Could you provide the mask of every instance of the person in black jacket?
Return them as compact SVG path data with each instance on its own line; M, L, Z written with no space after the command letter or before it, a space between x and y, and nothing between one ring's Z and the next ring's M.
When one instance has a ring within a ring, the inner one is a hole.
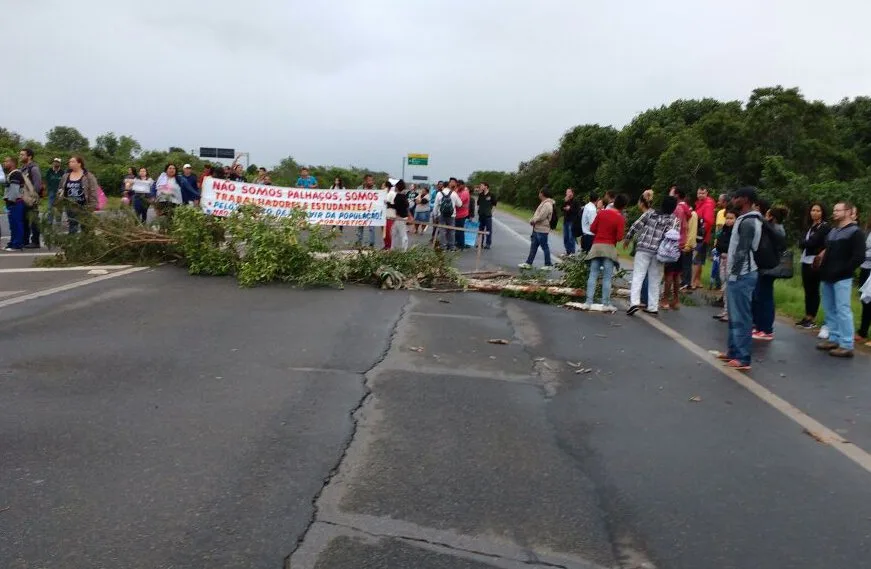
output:
M827 237L824 250L821 254L820 270L826 325L829 330L829 339L816 345L819 350L826 351L833 357L848 358L853 357L854 339L854 320L851 302L854 273L865 260L865 236L852 218L853 207L850 203L838 202L833 209L832 216L834 224Z
M801 259L801 272L805 298L805 317L795 324L804 329L814 329L820 303L820 292L821 284L819 268L815 264L816 258L824 248L826 238L832 227L826 222L826 208L821 202L811 204L808 215L808 229L798 244L802 250Z
M580 207L572 188L567 188L562 206L564 218L563 223L563 238L566 255L574 255L576 251L576 241L573 232L573 227L576 223L579 217Z

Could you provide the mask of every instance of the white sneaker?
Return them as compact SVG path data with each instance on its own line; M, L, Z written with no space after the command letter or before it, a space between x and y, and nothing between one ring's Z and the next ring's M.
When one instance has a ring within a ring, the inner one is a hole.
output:
M595 303L591 305L590 309L593 311L602 312L604 308L604 305L600 303Z
M603 312L610 313L614 313L618 310L617 309L614 305L608 304L604 305L603 304L602 310Z
M829 337L829 329L825 325L820 328L818 335L818 339L827 340Z
M518 264L518 268L523 269L532 269L532 265L529 264L524 262L525 263L522 263Z
M555 268L551 265L544 265L542 268L542 270L549 272L553 270Z
M580 305L580 309L584 311L589 311L591 308L591 304L586 302Z

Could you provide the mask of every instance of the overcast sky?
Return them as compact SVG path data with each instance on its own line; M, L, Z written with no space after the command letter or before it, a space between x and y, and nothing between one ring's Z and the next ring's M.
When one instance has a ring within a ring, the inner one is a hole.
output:
M148 0L31 0L16 2L0 37L10 61L0 87L0 125L40 140L53 125L74 125L92 140L105 131L132 135L146 148L221 146L250 152L253 163L273 165L288 154L303 163L367 166L399 174L403 155L409 152L431 153L431 168L406 171L441 178L482 169L515 169L518 162L555 147L561 134L577 123L624 124L640 111L681 98L746 99L753 87L771 85L799 86L809 98L829 101L871 93L871 3L866 0L448 0Z

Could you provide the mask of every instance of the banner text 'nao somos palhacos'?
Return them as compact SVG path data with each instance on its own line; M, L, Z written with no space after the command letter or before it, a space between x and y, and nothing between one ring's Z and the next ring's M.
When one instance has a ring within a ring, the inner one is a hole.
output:
M205 213L221 217L227 216L240 206L246 204L254 204L263 208L266 213L278 217L288 217L294 209L305 211L311 224L354 226L385 226L385 192L380 190L350 189L346 190L291 188L230 181L208 177L203 180L201 199L201 207Z

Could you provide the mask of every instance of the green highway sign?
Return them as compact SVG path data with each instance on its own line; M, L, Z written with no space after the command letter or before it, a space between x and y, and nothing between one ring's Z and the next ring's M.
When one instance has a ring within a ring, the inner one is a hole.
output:
M422 154L416 153L414 154L408 154L407 159L408 165L413 166L427 166L428 164L429 154Z

